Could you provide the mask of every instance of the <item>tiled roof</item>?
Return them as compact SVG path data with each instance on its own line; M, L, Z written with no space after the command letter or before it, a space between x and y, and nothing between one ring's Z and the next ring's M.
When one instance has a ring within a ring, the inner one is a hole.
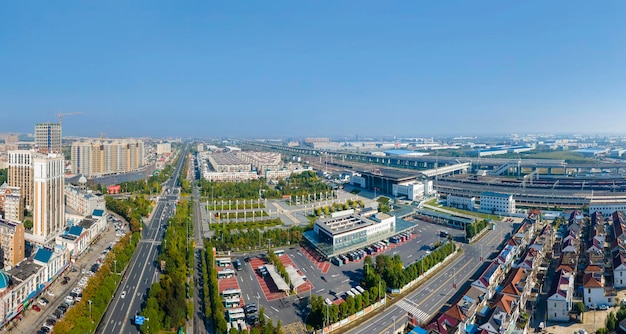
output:
M603 288L603 286L602 282L598 279L597 279L593 273L587 273L586 275L585 273L583 280L583 284L584 288Z
M42 248L40 249L39 249L34 257L34 260L39 261L43 263L48 263L53 254L53 252L52 251L47 249Z

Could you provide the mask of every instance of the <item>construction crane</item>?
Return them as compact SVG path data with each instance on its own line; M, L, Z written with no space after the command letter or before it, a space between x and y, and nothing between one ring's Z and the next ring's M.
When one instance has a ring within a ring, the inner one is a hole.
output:
M73 112L69 113L59 113L54 116L57 116L59 120L59 124L62 125L62 120L64 116L77 115L82 114L82 112Z

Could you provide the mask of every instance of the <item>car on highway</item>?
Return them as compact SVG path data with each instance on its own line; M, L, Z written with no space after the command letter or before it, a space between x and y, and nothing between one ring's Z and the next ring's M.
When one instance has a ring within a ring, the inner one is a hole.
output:
M122 292L120 296L121 298L125 298L126 294L126 291L122 291Z

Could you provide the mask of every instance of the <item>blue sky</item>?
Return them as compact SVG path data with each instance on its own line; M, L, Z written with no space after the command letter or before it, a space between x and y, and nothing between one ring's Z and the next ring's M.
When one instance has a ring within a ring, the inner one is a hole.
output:
M491 134L534 132L624 132L626 106L626 2L555 1L96 1L1 1L0 10L0 131L32 132L35 122L54 121L56 112L84 112L64 119L64 135L98 136L102 132L109 136L309 136Z

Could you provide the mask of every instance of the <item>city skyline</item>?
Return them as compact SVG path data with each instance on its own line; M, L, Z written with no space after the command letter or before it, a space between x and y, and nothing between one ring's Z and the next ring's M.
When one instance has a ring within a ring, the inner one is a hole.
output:
M503 3L493 1L481 3L461 2L453 4L360 2L358 8L349 3L214 3L171 4L166 2L133 3L61 4L8 2L0 5L1 42L6 47L0 69L9 80L0 81L0 111L5 117L0 132L32 133L34 122L56 122L58 112L83 112L63 120L64 135L97 137L101 132L110 137L151 136L197 137L382 136L421 136L526 133L621 133L626 69L622 65L626 49L620 42L626 34L621 17L626 5L620 2L600 5L585 2Z

